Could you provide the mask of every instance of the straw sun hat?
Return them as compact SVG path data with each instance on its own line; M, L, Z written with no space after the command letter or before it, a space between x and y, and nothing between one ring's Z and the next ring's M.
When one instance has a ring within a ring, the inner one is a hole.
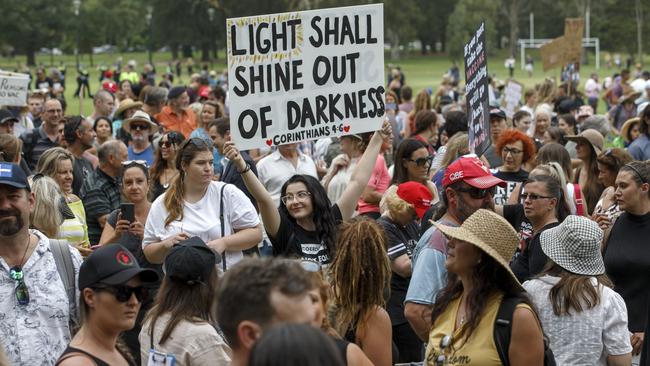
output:
M466 219L460 227L453 227L444 225L434 222L433 223L443 234L450 238L454 238L471 244L477 247L491 257L507 271L519 288L524 289L510 268L509 262L514 254L519 241L516 231L505 219L494 212L484 209L480 209Z

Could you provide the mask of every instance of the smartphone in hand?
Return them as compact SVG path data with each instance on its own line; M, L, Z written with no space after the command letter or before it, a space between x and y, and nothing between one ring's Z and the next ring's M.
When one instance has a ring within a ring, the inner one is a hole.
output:
M133 203L122 203L120 206L121 219L129 221L129 223L131 223L135 221L134 205Z

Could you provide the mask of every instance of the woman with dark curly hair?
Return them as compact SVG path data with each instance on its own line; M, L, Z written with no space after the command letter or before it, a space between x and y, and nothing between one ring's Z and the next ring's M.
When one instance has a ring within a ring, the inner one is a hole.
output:
M334 204L330 201L324 188L317 179L306 175L295 175L282 185L280 205L276 207L271 196L244 160L235 145L229 141L224 145L224 154L235 166L242 176L245 184L249 191L257 201L266 231L273 245L273 255L278 256L286 256L315 261L321 264L329 264L335 254L335 245L336 227L339 223L352 217L357 206L357 202L367 185L381 147L384 141L389 141L392 132L389 122L384 122L382 130L375 132L351 175L348 185Z
M508 202L509 195L515 190L516 184L525 181L528 177L529 173L522 167L526 164L532 161L535 157L535 145L531 138L519 130L513 129L507 129L501 134L499 139L496 143L496 151L501 157L504 164L497 168L492 170L493 175L507 182L507 186L503 187L498 187L494 197L495 204L502 205Z
M446 287L438 294L432 313L432 326L425 358L425 365L451 364L451 360L472 360L466 364L488 365L501 365L507 362L512 365L542 365L544 360L544 346L543 333L535 311L525 292L508 265L517 245L517 234L506 220L489 210L479 209L458 228L434 223L439 230L449 238L447 257L445 265L448 271L448 281ZM504 303L512 306L511 336L508 351L504 353L494 340L497 315Z

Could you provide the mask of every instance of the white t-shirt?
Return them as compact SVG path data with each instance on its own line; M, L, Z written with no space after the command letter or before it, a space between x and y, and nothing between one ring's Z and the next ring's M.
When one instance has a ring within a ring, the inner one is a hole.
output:
M276 207L279 206L282 185L294 175L299 174L310 175L318 179L316 167L312 159L308 156L299 152L297 166L294 166L290 161L285 158L276 149L276 151L260 160L257 164L258 178L268 191L272 198Z
M558 365L607 365L606 359L607 355L622 355L632 351L627 323L627 312L625 303L621 296L611 289L602 285L598 285L600 296L600 303L593 308L577 313L572 309L570 315L558 316L554 314L549 295L551 288L559 281L559 277L546 276L525 282L523 285L537 309L544 330L550 341L550 345ZM596 279L592 277L592 282L596 287Z
M349 159L349 163L347 166L340 168L336 174L332 177L330 181L327 189L327 193L328 197L332 203L336 203L347 187L351 179L352 174L360 158L355 158L353 159ZM340 156L345 154L341 154Z
M221 230L220 213L220 195L221 187L226 183L220 182L211 182L204 196L195 203L183 202L183 221L175 220L165 227L165 223L168 213L164 205L165 192L153 202L146 222L143 241L143 248L152 243L161 241L181 232L185 232L192 236L198 236L206 242L223 237ZM225 220L224 225L225 236L233 234L235 230L256 227L260 222L256 210L246 195L231 183L224 188L224 198L223 203ZM225 257L228 268L242 259L244 254L240 251L227 251Z

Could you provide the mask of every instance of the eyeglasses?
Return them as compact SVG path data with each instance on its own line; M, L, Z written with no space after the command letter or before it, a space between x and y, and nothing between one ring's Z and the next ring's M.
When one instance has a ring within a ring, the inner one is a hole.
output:
M121 165L125 168L130 166L137 165L144 166L142 167L148 168L148 166L147 161L143 160L128 160L121 163Z
M13 280L17 281L17 285L14 291L15 297L19 305L25 305L29 304L30 298L28 289L24 281L24 275L21 267L15 266L10 269L10 276Z
M105 291L110 293L114 296L117 301L122 302L128 302L134 293L138 302L142 302L147 294L146 290L143 286L133 287L124 285L120 286L101 286L93 287L93 290L98 291Z
M301 191L294 194L288 194L282 197L281 198L282 203L286 205L288 204L286 203L293 201L294 199L301 202L305 201L307 198L311 196L311 193L307 191Z
M521 150L514 148L504 147L502 151L507 155L509 153L513 155L517 155L518 154L523 153L523 150Z
M138 130L142 131L151 129L150 128L149 125L141 124L132 124L130 127L131 130Z
M550 199L555 198L557 197L548 196L544 196L536 194L528 193L522 193L520 196L523 201L530 199L531 201L535 201L541 199Z
M496 186L493 187L485 189L480 189L475 187L465 188L457 188L454 190L461 192L468 193L471 198L476 199L483 199L489 194L492 196L494 196L496 192Z
M426 165L431 165L434 158L433 156L428 156L426 157L414 159L404 159L413 162L419 167L422 167Z

